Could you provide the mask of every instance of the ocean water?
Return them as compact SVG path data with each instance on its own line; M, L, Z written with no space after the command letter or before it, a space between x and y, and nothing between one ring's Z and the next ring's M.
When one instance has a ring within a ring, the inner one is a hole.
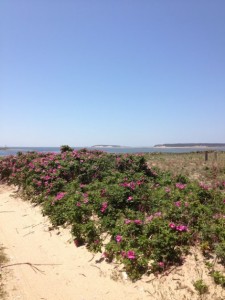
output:
M199 151L213 150L218 151L225 151L225 147L217 147L204 148L197 147L185 148L179 147L181 148L166 148L144 147L120 147L122 148L115 147L117 148L109 147L86 147L87 149L94 150L99 150L110 153L187 153ZM61 148L57 147L11 147L8 149L4 150L0 150L0 156L15 155L19 152L23 152L23 153L31 151L42 152L50 152L59 153ZM85 147L72 147L76 150L78 150L83 148Z

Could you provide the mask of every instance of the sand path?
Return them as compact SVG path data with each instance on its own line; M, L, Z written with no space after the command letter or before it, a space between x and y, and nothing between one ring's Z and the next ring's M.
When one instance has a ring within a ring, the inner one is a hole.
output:
M199 279L200 273L210 285L210 293L202 299L225 299L224 291L219 286L213 286L210 277L207 277L207 271L202 263L201 258L196 261L193 254L181 270L171 272L168 276L164 276L160 279L150 281L153 277L148 277L135 283L119 279L115 282L115 265L104 262L98 263L95 261L101 258L101 254L94 256L83 247L76 248L74 244L71 240L71 236L68 229L62 229L49 231L50 224L47 218L42 216L41 211L39 207L35 207L30 203L24 201L17 197L14 189L5 185L0 185L0 243L6 247L5 251L10 261L6 264L30 263L38 269L33 268L27 264L15 265L4 269L7 273L7 281L6 288L9 300L71 300L116 300L120 299L127 300L149 300L154 299L158 300L195 299L200 299L193 287L193 280Z

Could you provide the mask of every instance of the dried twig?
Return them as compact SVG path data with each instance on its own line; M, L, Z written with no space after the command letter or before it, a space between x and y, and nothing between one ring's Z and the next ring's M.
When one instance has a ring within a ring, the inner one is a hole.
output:
M32 225L24 227L22 228L25 229L32 227L33 228L43 223L44 222L41 222L35 225Z
M94 259L94 254L91 259L87 261L90 262Z
M175 267L170 269L170 270L165 272L165 273L160 276L160 279L163 277L168 275L178 267L176 265Z
M92 266L99 269L101 272L101 269L99 267L92 264L90 265Z
M27 262L23 262L25 263L16 263L12 264L4 265L1 266L1 269L5 268L10 267L21 265L29 265L34 271L35 272L39 271L40 273L44 274L44 271L43 271L36 267L37 266L48 266L61 265L59 264L34 264Z
M34 231L32 231L28 233L22 236L24 237L30 234L34 233Z
M14 212L16 211L0 211L0 213L9 213Z

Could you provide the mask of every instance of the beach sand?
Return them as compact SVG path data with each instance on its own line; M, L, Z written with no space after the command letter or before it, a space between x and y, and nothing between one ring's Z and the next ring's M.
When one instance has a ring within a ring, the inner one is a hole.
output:
M175 269L167 275L159 275L157 279L153 274L149 277L145 276L137 282L133 283L126 279L126 275L117 264L108 264L104 261L98 262L101 258L101 254L92 255L84 246L77 248L72 241L69 229L60 228L56 230L50 230L51 226L47 218L42 216L40 208L18 198L14 188L4 185L0 185L0 242L5 248L5 252L9 259L6 264L11 266L2 268L6 291L10 300L34 300L38 299L49 300L115 300L122 299L137 300L154 299L158 300L207 299L220 300L225 299L225 292L220 286L216 286L209 275L199 251L193 249L192 254L186 260L183 266ZM193 287L193 282L202 278L209 288L209 293L200 297Z

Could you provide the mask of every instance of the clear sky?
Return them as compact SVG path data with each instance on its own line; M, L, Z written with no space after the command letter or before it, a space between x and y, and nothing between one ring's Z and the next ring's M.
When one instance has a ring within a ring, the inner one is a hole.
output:
M89 146L97 144L115 144L133 146L150 146L161 143L190 142L218 142L225 143L225 0L219 0L18 0L0 0L0 146L59 146L66 143L72 146Z

